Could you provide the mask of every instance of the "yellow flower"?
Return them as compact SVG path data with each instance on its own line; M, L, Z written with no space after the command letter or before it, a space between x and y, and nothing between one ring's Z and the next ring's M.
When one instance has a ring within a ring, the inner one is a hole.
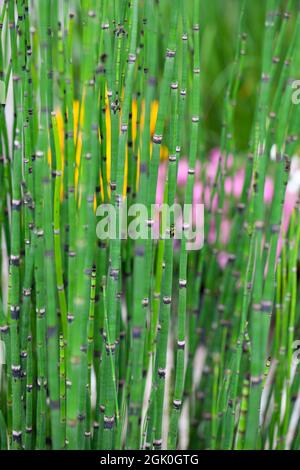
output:
M157 118L158 110L158 106L159 104L157 100L154 100L151 105L150 122L150 128L151 136L153 136L155 129L156 122Z

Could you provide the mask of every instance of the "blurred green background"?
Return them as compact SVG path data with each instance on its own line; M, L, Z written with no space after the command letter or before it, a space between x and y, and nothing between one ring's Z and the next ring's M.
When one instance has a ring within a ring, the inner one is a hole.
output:
M239 18L242 4L242 0L206 0L201 2L201 19L200 23L201 37L201 65L202 87L201 94L202 98L203 128L205 135L205 148L208 149L220 145L220 139L224 98L231 68L233 64L237 45ZM240 88L238 92L234 123L235 127L234 132L235 147L239 151L243 151L248 149L249 136L253 123L254 112L261 71L262 48L264 33L265 12L267 0L247 0L246 4L243 30L247 35L246 53ZM283 58L286 54L290 36L294 26L295 14L299 6L297 1L292 1L292 7L288 12L292 14L281 54ZM161 18L166 20L170 14L172 3L164 0L159 3L162 13ZM288 0L278 0L277 21L281 21L287 6ZM186 5L190 26L192 23L192 1L186 0ZM278 69L282 66L282 62Z
M201 12L200 26L201 54L201 102L203 119L201 128L202 136L201 141L206 152L213 147L220 146L220 140L224 99L231 69L233 65L238 42L238 29L242 0L202 0L200 4ZM238 92L234 120L234 146L238 152L245 152L248 148L249 137L253 122L254 112L261 71L262 48L264 32L265 13L267 0L246 0L243 32L247 34L246 53L240 86ZM153 50L158 52L158 87L161 82L164 63L167 37L173 0L140 0L140 8L143 9L146 1L153 1L158 9L158 22L156 31L158 43L158 48ZM282 14L286 11L287 3L291 4L289 11L293 16L289 21L281 57L285 57L291 33L293 31L296 13L299 4L299 0L277 0L277 21L285 21ZM78 45L74 50L74 62L80 70L81 59L80 54L81 28L79 23L74 38ZM116 18L115 12L119 10L121 17L127 0L115 0L110 3L110 18ZM193 20L193 0L183 0L186 9L188 20L188 29L190 33ZM191 54L190 53L188 66L189 78L188 91L191 90L192 74ZM193 48L191 34L189 40L190 50ZM189 145L187 140L184 145L186 152ZM281 69L283 60L278 67L278 75ZM142 21L139 26L139 32L143 29ZM273 91L277 83L275 79ZM119 16L117 21L122 20ZM125 23L125 32L127 27Z

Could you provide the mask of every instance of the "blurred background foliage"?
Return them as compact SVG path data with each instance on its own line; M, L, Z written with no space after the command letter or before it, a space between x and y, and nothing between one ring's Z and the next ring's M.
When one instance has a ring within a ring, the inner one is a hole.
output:
M233 64L236 49L239 17L242 4L242 0L206 0L201 3L201 64L202 88L201 92L203 125L202 130L205 134L205 146L206 150L220 145L220 138L224 98L231 68ZM261 70L262 45L264 32L264 23L266 4L266 0L250 0L246 2L244 31L247 35L246 53L240 88L238 92L235 116L234 140L237 151L244 151L248 149L249 135L252 127ZM289 23L287 34L283 46L285 55L289 44L289 40L294 27L295 14L297 10L297 0L291 4L293 17ZM161 18L167 18L172 4L172 0L168 3L163 1L160 7L162 11ZM278 0L278 22L286 10L287 1ZM186 0L190 25L192 21L191 1ZM192 75L190 66L190 80ZM278 66L278 75L281 70Z

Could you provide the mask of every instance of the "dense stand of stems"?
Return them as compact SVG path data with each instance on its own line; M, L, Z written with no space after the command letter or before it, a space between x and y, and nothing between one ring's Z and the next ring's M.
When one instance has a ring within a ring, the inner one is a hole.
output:
M0 449L175 449L184 446L193 449L299 449L300 429L293 429L299 396L300 376L294 356L294 342L300 330L299 299L299 183L296 184L300 113L293 101L299 66L300 11L295 1L268 0L261 7L248 0L239 1L234 44L224 38L221 72L214 84L213 70L219 47L206 49L218 28L218 1L184 0L139 1L77 0L64 1L11 0L0 2L0 346L5 348L5 364L0 360ZM203 238L197 225L196 202L204 203L203 246L191 251L189 236L197 227L196 242ZM246 125L249 136L240 145L243 124L240 120L250 82L256 83ZM222 103L212 127L210 107L214 107L215 91L222 81ZM251 17L258 9L264 16L264 25L255 18L255 29L262 39L253 36ZM232 187L241 170L244 176L237 196ZM270 179L275 189L270 201L266 203L265 192ZM216 22L212 36L205 30L211 14ZM177 204L183 209L182 217L168 210ZM294 208L287 215L288 197L293 197ZM250 52L255 43L255 74ZM158 219L152 206L159 200ZM208 98L204 92L207 81L211 86ZM210 154L212 142L219 148ZM226 224L229 228L229 239L225 240ZM107 218L101 209L112 211ZM181 239L175 236L180 225ZM100 237L99 226L106 230Z

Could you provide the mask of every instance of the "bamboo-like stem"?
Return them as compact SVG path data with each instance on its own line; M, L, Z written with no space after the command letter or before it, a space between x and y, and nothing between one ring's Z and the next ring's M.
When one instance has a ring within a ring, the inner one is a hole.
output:
M232 2L229 16L221 2L170 0L150 1L68 0L64 1L4 0L0 7L0 449L48 450L201 449L298 449L300 444L299 419L299 375L297 341L300 330L299 236L299 105L299 55L300 11L294 0L277 0ZM201 238L199 222L203 222L204 248L190 246L188 236L196 227L196 241ZM194 218L197 203L204 203L204 221ZM161 203L159 221L153 207ZM182 207L183 221L176 213Z
M192 218L190 214L187 220L183 220L183 238L181 241L179 274L179 290L177 348L176 367L175 386L172 407L172 411L169 438L169 447L172 449L176 448L177 435L178 429L178 423L182 406L184 383L184 366L185 356L186 334L187 288L187 271L188 257L186 235L187 230L185 224L192 224ZM200 5L198 1L194 1L194 8L193 38L194 48L193 76L192 93L192 102L191 135L191 140L188 165L189 165L187 187L185 197L185 205L192 204L192 191L198 147L199 123L200 99L200 45L199 32L200 28L199 19L199 9ZM183 39L185 45L187 40L185 30L183 32ZM185 79L182 84L185 90Z

